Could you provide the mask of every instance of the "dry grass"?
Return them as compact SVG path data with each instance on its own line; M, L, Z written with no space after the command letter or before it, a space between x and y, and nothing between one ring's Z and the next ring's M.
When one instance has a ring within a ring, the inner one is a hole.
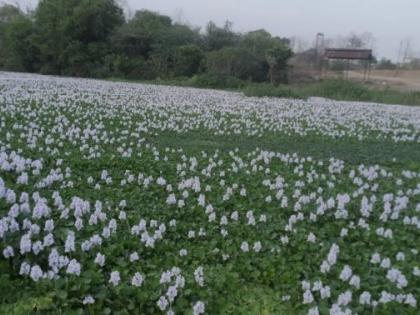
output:
M381 86L385 88L389 88L396 89L403 91L420 91L420 70L371 70L370 81L376 86ZM349 75L350 78L358 80L363 78L363 72L359 71L351 71Z

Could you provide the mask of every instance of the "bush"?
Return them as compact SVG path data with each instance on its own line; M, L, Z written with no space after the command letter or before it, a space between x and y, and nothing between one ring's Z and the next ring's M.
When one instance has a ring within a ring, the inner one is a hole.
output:
M196 87L205 88L211 88L218 89L216 88L227 89L239 89L245 87L247 83L235 77L226 75L211 74L207 74L196 75L190 79L188 83L192 86Z
M275 86L268 84L253 84L255 85L250 85L246 87L243 91L246 96L265 97L273 97L294 98L302 98L303 96L294 91L290 88L285 86Z
M305 94L308 96L319 96L327 98L335 99L350 100L355 100L368 101L373 100L372 95L373 91L370 90L366 87L358 83L346 80L326 80L310 85L303 89Z

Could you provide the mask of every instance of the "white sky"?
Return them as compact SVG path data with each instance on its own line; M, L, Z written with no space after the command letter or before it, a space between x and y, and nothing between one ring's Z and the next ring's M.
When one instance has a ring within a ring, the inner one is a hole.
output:
M204 26L210 19L220 25L228 19L234 23L234 29L242 32L263 28L275 35L283 37L298 37L310 44L314 41L316 33L321 32L328 38L347 35L351 32L361 33L368 32L372 33L376 39L374 48L376 55L380 57L384 56L396 60L398 55L401 40L411 39L411 49L414 54L420 56L420 31L419 27L420 13L420 0L414 0L212 0L208 1L198 0L120 0L133 11L143 8L153 10L190 23L195 26ZM19 3L22 8L34 6L38 0L2 0L8 3Z

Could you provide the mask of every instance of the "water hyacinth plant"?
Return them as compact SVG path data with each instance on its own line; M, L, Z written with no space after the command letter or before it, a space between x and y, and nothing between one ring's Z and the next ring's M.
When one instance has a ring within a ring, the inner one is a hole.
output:
M22 315L35 310L48 314L254 314L418 314L420 294L420 145L420 108L323 100L290 100L246 97L239 93L20 74L0 73L0 269L0 313L22 309Z

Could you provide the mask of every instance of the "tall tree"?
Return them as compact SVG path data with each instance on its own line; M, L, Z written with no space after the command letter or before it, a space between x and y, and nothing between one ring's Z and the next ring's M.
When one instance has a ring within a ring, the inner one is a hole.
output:
M120 26L124 21L122 9L118 6L114 0L41 0L35 12L36 32L35 42L40 52L42 67L41 72L75 75L92 75L96 67L100 65L109 49L108 41L109 37L116 27Z
M0 7L0 66L8 70L21 71L34 71L37 60L37 53L32 44L33 28L32 20L16 7L11 5L4 5Z
M272 84L280 82L287 82L287 63L288 59L292 56L291 50L283 44L279 44L279 45L271 49L266 52L266 59L269 66L269 71L268 75L269 79Z
M142 10L136 12L133 18L119 28L113 37L113 44L115 45L115 49L120 53L130 56L136 56L141 55L147 58L152 49L152 45L155 44L157 39L171 27L172 21L170 17L154 12L147 10Z
M234 76L241 79L246 80L252 79L252 77L256 71L258 71L259 64L257 60L254 55L247 50L239 47L224 47L222 49L208 53L207 58L207 71L214 74L218 74L230 76Z
M132 67L141 65L143 69L144 78L165 77L171 76L178 72L185 73L193 70L180 69L185 66L185 60L181 60L183 55L193 52L186 47L178 51L178 47L192 45L200 44L201 38L198 29L193 29L186 25L178 23L173 23L170 17L146 10L141 11L137 11L133 18L124 25L120 27L113 37L114 51L118 60L122 54L129 57L132 61L142 59L146 61L142 63L135 62ZM191 67L196 67L196 60L191 60ZM196 53L193 59L199 55ZM175 65L176 61L179 64ZM175 69L176 65L179 68ZM136 72L141 74L141 71Z
M208 22L205 33L205 45L207 50L211 51L220 49L224 47L228 47L235 46L239 42L240 36L234 32L233 32L232 28L232 24L230 21L226 21L224 26L222 27L217 26L214 22Z
M287 60L291 54L283 38L274 37L266 30L257 30L244 35L233 31L232 23L228 21L221 27L210 21L204 32L183 23L174 23L169 16L146 10L137 11L129 20L125 21L122 9L118 6L119 0L41 0L33 14L24 14L14 6L6 5L0 6L0 67L5 69L77 76L97 76L114 75L135 78L151 79L159 77L166 78L176 76L192 76L198 73L210 73L212 78L217 80L218 75L224 75L228 79L238 80L265 81L268 77L274 83L284 78L287 70Z
M185 76L190 77L197 73L198 73L201 63L204 57L203 51L199 46L192 44L188 45L178 46L175 52L174 65L174 74L177 76Z

